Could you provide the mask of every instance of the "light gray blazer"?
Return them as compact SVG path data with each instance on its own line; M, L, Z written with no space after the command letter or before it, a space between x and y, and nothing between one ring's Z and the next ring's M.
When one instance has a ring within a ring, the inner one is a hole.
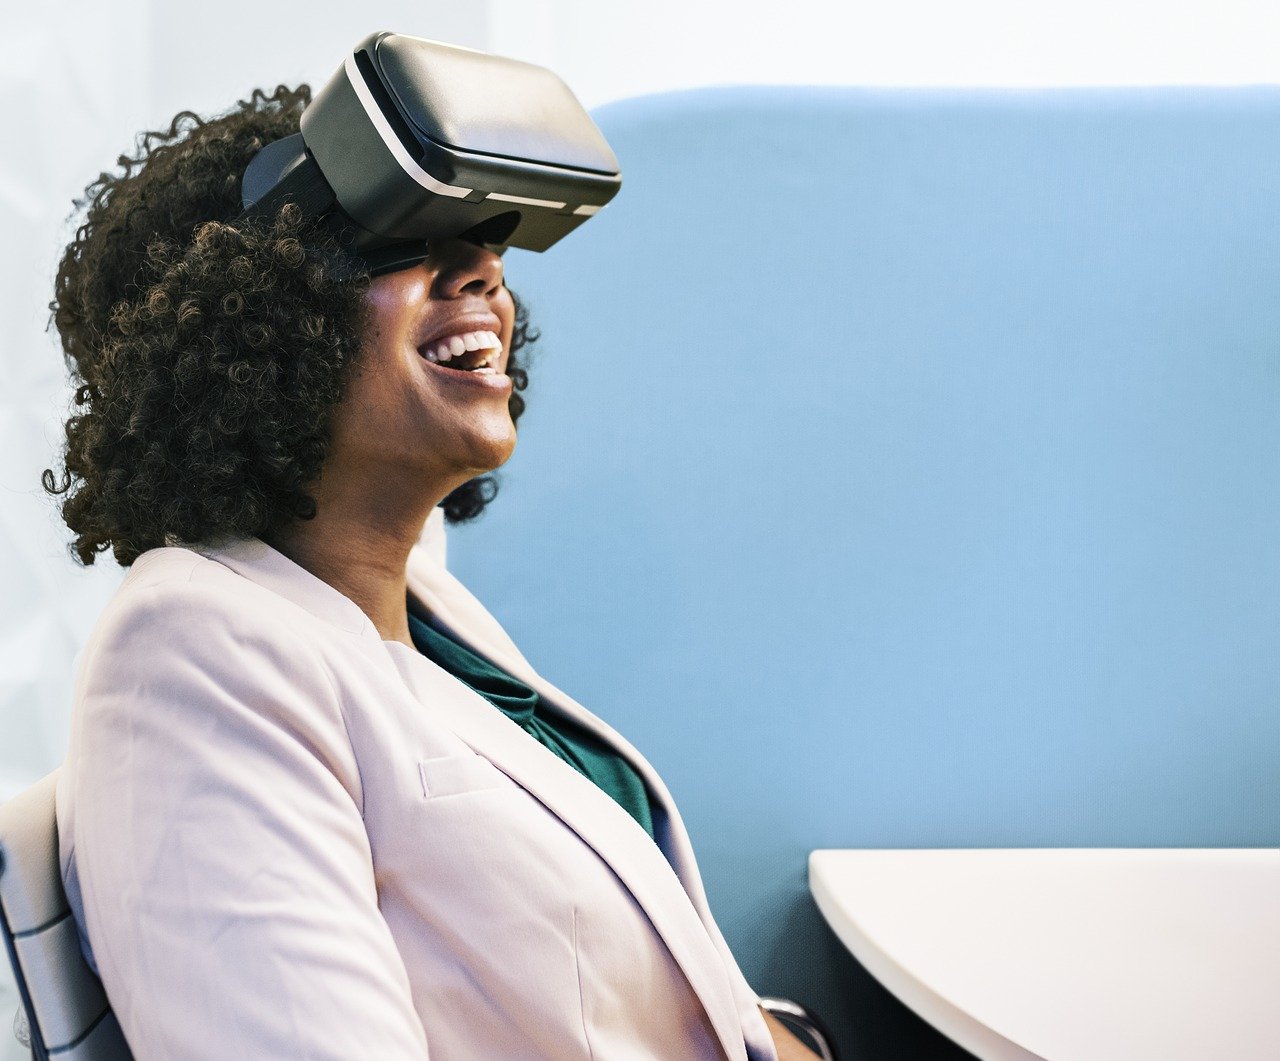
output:
M408 559L408 587L457 637L536 689L551 706L606 740L632 763L651 790L659 845L608 795L536 741L470 688L403 643L386 641L355 602L256 538L217 547L165 547L139 556L93 629L77 669L70 748L56 795L63 877L82 939L138 1059L536 1059L612 1061L727 1058L777 1061L772 1041L750 989L710 914L685 826L665 785L642 755L607 724L535 672L491 614L445 569L443 513L436 508Z

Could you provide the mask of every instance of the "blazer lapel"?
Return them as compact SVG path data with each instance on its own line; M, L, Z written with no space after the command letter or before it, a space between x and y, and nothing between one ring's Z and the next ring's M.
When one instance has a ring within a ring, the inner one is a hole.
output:
M705 922L711 918L688 838L669 791L644 757L619 734L577 702L537 674L489 612L444 567L425 555L411 556L407 571L409 590L434 614L434 620L449 634L536 689L547 704L601 737L636 767L653 796L655 827L661 850L638 823L607 794L528 735L482 697L411 648L393 640L385 643L404 679L425 706L438 714L462 740L509 775L570 827L608 863L646 913L701 1000L729 1058L745 1058L742 1026L723 962Z
M408 590L427 606L447 633L535 688L548 705L601 738L626 758L641 776L652 795L656 815L654 824L658 843L703 921L713 921L688 834L674 800L664 782L644 756L622 735L597 716L536 672L493 616L444 566L414 549L407 567Z

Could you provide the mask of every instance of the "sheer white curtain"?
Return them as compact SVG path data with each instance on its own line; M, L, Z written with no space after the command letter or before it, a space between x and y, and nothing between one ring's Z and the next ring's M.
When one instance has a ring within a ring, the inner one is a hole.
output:
M72 198L130 142L128 120L145 111L149 65L131 59L144 48L148 28L144 3L134 0L105 7L85 5L75 18L54 26L51 14L36 6L9 8L3 17L5 48L0 116L0 216L3 226L0 296L4 335L0 356L5 385L0 391L0 583L4 591L0 614L0 800L57 764L65 746L72 659L122 571L110 558L85 571L69 559L66 548L69 535L40 483L40 471L54 464L71 395L55 333L45 330L58 254L73 230L66 220Z

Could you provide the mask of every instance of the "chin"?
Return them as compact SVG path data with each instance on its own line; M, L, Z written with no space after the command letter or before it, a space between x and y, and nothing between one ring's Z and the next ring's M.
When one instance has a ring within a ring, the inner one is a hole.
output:
M493 468L500 467L508 461L515 451L516 440L513 434L510 440L509 444L505 446L497 463L493 465Z
M482 466L484 470L478 474L494 470L507 462L513 454L516 446L516 436L513 425L508 433L495 436L489 436L477 441L476 450L483 453L484 457L478 457L477 464Z

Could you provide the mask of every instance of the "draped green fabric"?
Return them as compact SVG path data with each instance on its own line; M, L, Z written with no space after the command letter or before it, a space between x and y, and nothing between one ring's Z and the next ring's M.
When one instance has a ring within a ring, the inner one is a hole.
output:
M628 762L582 727L546 707L537 691L436 629L414 612L414 603L409 601L409 623L411 639L419 652L472 688L548 749L593 782L616 801L654 838L654 830L648 794L641 778Z

